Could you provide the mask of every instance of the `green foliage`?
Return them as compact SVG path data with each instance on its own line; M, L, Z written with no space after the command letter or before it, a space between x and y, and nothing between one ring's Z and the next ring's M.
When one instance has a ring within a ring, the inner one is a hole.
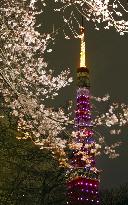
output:
M4 115L4 118L0 117L0 174L0 205L60 205L65 205L65 191L66 193L65 185L65 174L63 169L58 167L58 162L54 159L52 157L51 153L46 150L40 150L30 139L24 140L19 140L15 138L18 134L14 126L12 127L8 117Z
M101 204L104 205L128 205L128 184L124 184L126 185L123 185L118 188L109 190L105 190L100 193L101 199Z

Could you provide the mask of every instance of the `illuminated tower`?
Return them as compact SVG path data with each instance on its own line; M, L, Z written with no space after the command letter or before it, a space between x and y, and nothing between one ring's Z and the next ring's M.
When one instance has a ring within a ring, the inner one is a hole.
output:
M94 132L93 131L91 116L90 90L89 70L86 66L85 57L85 48L84 29L81 25L80 32L81 47L80 58L80 66L77 70L77 97L76 101L75 120L75 132L73 140L70 145L72 152L70 158L70 168L67 172L68 180L68 199L67 204L72 205L94 205L99 204L99 195L98 191L99 185L99 172L96 167L95 160L95 151L96 153L95 145L95 141L93 137Z

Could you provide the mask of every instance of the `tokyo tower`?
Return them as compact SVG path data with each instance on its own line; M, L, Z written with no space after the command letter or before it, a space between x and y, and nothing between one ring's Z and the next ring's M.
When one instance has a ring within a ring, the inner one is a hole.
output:
M76 100L75 121L75 132L74 130L75 135L72 142L70 147L71 149L71 155L69 160L70 164L70 168L67 172L68 180L67 184L68 190L68 197L67 205L99 205L99 191L98 193L99 185L99 172L96 167L95 156L96 149L95 148L95 141L93 137L94 133L93 128L91 116L90 87L89 70L86 66L85 57L85 40L83 22L80 31L81 48L80 55L80 66L77 70L77 92L76 90L77 96Z

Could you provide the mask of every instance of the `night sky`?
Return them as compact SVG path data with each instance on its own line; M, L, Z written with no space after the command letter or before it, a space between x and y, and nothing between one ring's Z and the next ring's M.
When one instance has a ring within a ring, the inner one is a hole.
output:
M113 29L107 30L102 29L99 31L95 31L93 23L84 21L84 24L86 32L86 59L87 65L90 70L91 86L91 92L93 96L103 96L108 93L111 97L111 101L118 102L123 102L128 104L128 96L127 92L128 88L128 33L122 36ZM79 65L80 41L76 39L67 40L62 37L61 32L56 38L52 53L48 54L47 59L50 65L55 71L55 73L58 73L65 68L70 68L74 81L70 87L67 87L60 92L60 96L56 98L55 102L53 104L56 106L62 106L67 103L70 99L75 101L75 92L76 86L75 82L76 78L76 69ZM119 150L121 156L116 159L109 159L105 156L100 157L97 161L98 168L102 170L101 179L101 187L107 188L110 187L115 187L121 184L128 182L128 129L126 129L121 133L122 140L124 143ZM45 15L41 19L44 25L45 32L51 32L53 23L57 29L60 24L59 15L53 14L51 6L47 8L49 9L45 11ZM118 141L121 139L119 136L112 136L106 132L105 136L110 143L112 138ZM102 104L101 106L106 106L106 104Z

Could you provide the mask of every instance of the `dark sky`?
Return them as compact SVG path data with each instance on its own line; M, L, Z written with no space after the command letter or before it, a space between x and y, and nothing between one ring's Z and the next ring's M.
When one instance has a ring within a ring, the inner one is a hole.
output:
M128 88L128 33L122 36L113 29L107 30L101 29L100 31L96 31L93 24L91 22L87 23L85 20L84 24L86 31L86 56L87 66L89 67L91 75L90 74L91 82L91 91L93 96L103 96L109 92L112 101L119 102L124 102L128 104L128 96L127 92ZM67 103L67 101L71 99L75 99L75 89L76 69L79 65L80 41L77 39L65 40L61 34L59 34L56 39L55 44L53 48L53 52L47 56L49 63L55 71L57 73L63 69L69 67L71 70L71 74L74 79L72 86L64 88L61 93L61 97L58 97L56 101L55 100L55 105L59 105L62 106ZM112 160L107 158L106 156L101 157L97 162L99 169L103 170L101 177L101 187L114 187L124 183L128 182L128 130L126 129L122 134L122 138L124 142L120 150L120 157ZM47 32L51 32L53 23L55 24L55 28L59 26L60 22L58 18L62 16L52 14L51 6L45 11L45 16L42 17L42 21ZM112 136L108 133L104 136L111 140ZM119 137L115 136L118 142Z

